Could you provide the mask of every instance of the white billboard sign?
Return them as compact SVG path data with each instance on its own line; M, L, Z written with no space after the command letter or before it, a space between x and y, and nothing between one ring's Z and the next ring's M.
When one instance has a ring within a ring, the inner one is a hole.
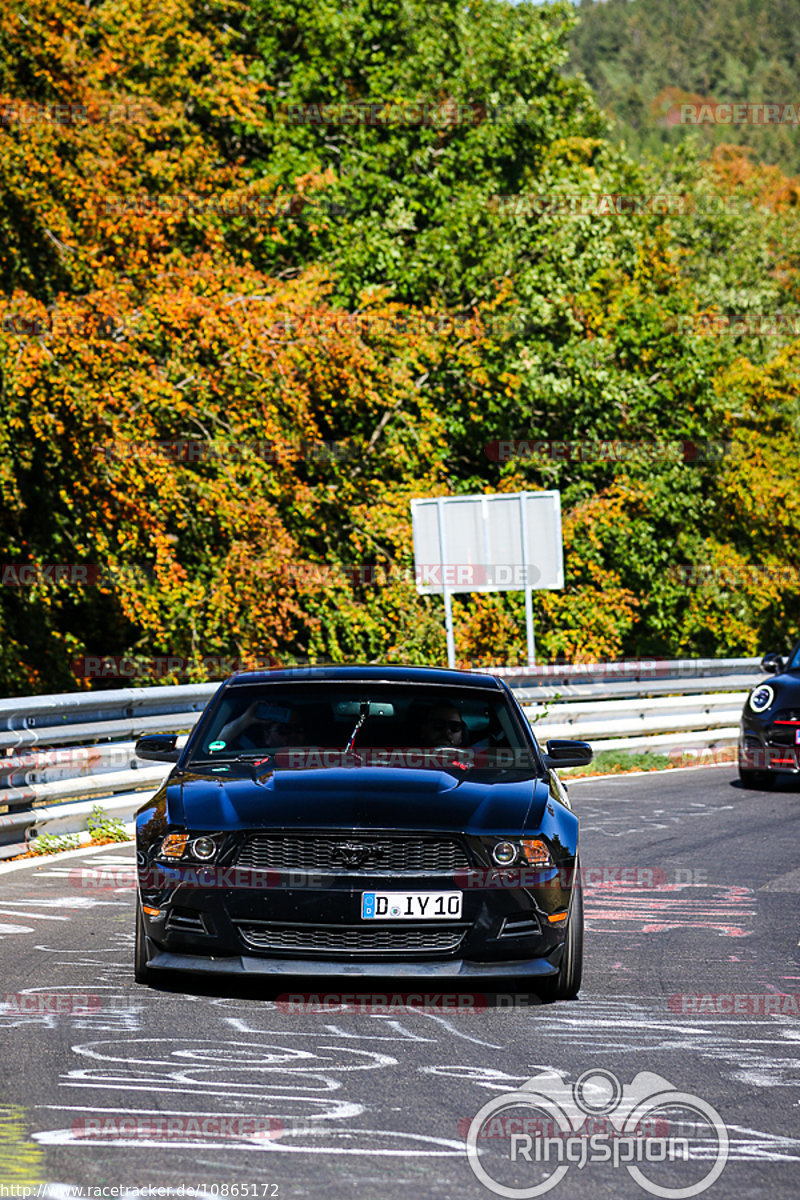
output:
M416 499L411 501L417 591L421 594L442 594L446 587L451 592L522 590L527 587L538 589L563 588L563 559L561 529L560 493L556 491L503 494Z
M525 590L529 665L535 660L532 619L532 589L556 589L564 587L560 499L559 491L544 491L416 499L411 501L417 593L444 595L450 666L455 665L450 596L453 592Z

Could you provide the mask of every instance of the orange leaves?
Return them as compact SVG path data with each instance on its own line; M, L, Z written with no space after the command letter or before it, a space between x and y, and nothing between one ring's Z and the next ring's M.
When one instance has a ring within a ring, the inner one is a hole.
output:
M258 272L211 262L202 254L150 277L147 288L126 283L88 292L79 300L59 295L51 311L20 294L0 309L18 317L19 328L3 335L17 349L5 372L6 436L16 425L29 433L26 448L15 451L5 487L17 487L16 509L38 545L59 536L74 556L103 565L103 577L80 603L114 616L83 623L84 650L107 655L129 650L150 654L269 653L341 653L357 637L389 650L382 605L414 610L414 588L373 585L368 610L356 598L365 580L346 571L332 583L319 564L394 561L409 554L408 496L439 484L445 421L421 381L442 357L458 355L433 320L411 321L401 308L373 294L357 314L334 309L326 302L331 283L320 270L279 285ZM48 606L56 623L70 596L49 592L36 602ZM330 614L349 614L346 630L336 628ZM476 352L465 339L465 359Z
M476 666L512 665L526 661L525 626L509 612L505 596L498 594L486 594L476 593L455 606L454 619L457 665L469 670Z
M739 146L725 144L716 148L711 155L710 164L713 176L723 195L739 192L743 193L756 204L779 210L783 208L796 208L800 202L800 180L787 176L776 166L758 162L753 162L749 151Z

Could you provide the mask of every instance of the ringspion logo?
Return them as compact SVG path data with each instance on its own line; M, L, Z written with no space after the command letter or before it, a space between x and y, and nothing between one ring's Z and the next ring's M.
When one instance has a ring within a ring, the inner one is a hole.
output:
M679 1091L668 1079L651 1072L639 1072L627 1086L611 1071L591 1068L570 1085L561 1073L552 1069L531 1078L518 1090L498 1095L484 1105L469 1124L466 1147L469 1164L477 1179L492 1193L517 1200L531 1200L553 1189L575 1165L580 1172L594 1164L624 1168L636 1183L650 1195L677 1200L701 1194L720 1176L727 1162L729 1146L728 1131L718 1111L699 1096ZM678 1186L667 1187L657 1182L667 1161ZM491 1130L495 1152L491 1158L478 1152ZM603 1127L590 1132L591 1123L603 1118Z

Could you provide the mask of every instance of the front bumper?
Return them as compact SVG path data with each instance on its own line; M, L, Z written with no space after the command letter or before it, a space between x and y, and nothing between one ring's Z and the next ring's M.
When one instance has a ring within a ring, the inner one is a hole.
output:
M244 955L232 957L208 957L159 951L148 939L149 967L156 970L181 971L202 974L247 976L259 975L274 976L350 977L435 978L483 978L526 976L544 978L557 974L558 968L545 958L524 959L519 961L487 964L468 962L462 959L428 962L374 960L361 962L348 962L335 960L271 958Z
M547 914L565 913L571 895L556 874L549 887L496 887L463 888L463 912L458 920L401 921L359 920L363 880L329 878L325 887L278 886L255 889L201 889L184 885L176 878L158 889L140 888L144 923L152 967L244 974L267 973L442 975L553 974L560 959L568 922ZM446 891L453 888L453 879L389 878L368 881L369 890Z
M800 744L796 740L796 726L787 724L783 725L760 722L752 718L747 718L742 721L739 741L739 767L746 770L796 774L800 773Z

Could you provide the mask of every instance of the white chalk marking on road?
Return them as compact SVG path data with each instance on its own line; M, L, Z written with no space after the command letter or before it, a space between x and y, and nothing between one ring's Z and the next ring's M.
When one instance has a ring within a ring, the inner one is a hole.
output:
M27 911L17 911L10 908L0 908L0 915L4 916L21 917L28 919L48 920L53 921L69 922L70 918L65 916Z

